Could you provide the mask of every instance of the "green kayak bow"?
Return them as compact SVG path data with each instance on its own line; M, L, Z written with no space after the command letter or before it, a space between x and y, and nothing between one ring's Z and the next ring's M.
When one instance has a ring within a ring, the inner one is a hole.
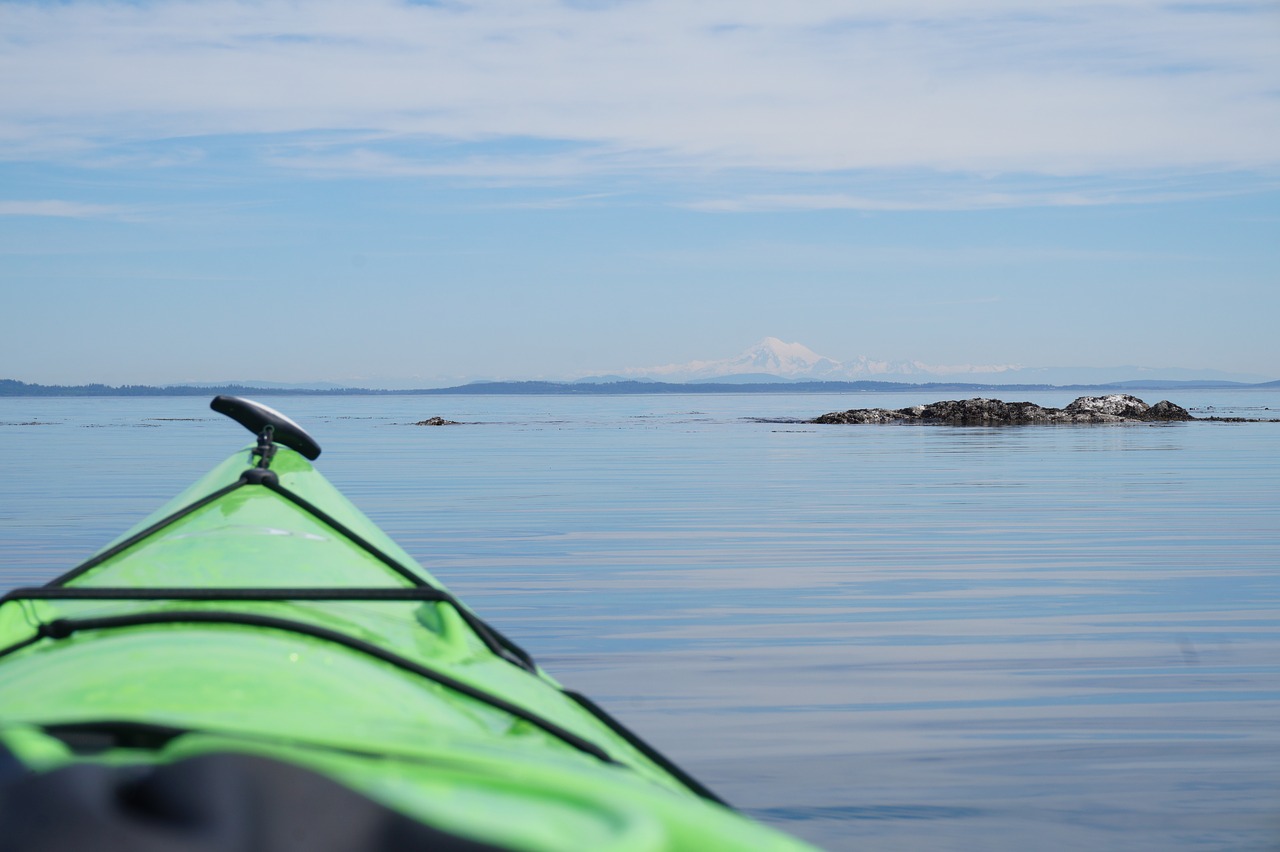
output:
M312 466L321 449L299 425L259 403L219 396L212 406L249 428L259 438L90 559L43 587L12 590L0 603L0 849L335 849L688 850L809 848L741 815L588 699L560 685L517 645L480 619L331 486Z

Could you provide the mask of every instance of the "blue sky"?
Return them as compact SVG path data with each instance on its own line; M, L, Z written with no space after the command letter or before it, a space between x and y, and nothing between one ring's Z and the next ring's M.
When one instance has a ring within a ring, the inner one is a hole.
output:
M0 3L0 376L42 383L238 380L446 383L477 378L559 378L733 355L769 334L827 355L961 365L1185 367L1280 379L1280 5L1266 3L1062 2L1034 7L1005 0L769 3L657 0L610 2L70 2Z

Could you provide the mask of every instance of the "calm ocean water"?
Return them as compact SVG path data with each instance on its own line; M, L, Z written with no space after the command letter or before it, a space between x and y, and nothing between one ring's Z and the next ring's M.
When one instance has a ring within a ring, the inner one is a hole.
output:
M758 422L749 418L804 418L837 409L932 402L936 394L608 397L260 397L306 425L325 448L320 470L439 578L536 655L560 680L596 698L718 792L762 820L832 849L1278 849L1280 840L1280 422L997 428L829 426ZM246 431L207 410L207 399L0 399L0 587L41 582L77 563L250 439ZM1280 418L1280 392L1172 391L1155 394L1206 414ZM445 429L406 425L434 414L467 423ZM1018 394L1041 404L1064 405L1075 393Z

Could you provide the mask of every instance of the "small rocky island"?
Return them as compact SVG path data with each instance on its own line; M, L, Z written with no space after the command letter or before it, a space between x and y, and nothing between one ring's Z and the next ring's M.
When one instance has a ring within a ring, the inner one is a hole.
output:
M439 416L434 416L424 420L416 422L411 425L420 426L437 426L460 425L458 421L448 420Z
M979 398L938 402L894 410L884 409L859 409L827 413L808 422L816 424L868 424L913 423L970 426L1053 424L1145 423L1195 420L1187 410L1166 400L1150 405L1132 395L1116 394L1099 397L1080 397L1064 408L1047 408L1028 402L1005 402L1000 400Z

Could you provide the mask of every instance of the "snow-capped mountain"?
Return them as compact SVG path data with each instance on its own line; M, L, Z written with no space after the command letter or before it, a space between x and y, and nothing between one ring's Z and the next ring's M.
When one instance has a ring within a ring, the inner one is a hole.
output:
M735 357L625 370L627 378L648 378L671 382L710 381L736 377L776 377L791 380L822 380L837 381L867 379L893 380L911 376L917 381L927 381L964 374L990 375L1016 369L1016 365L968 365L935 367L917 362L894 362L874 360L861 356L850 362L842 362L817 353L800 343L787 343L775 337L767 337Z
M839 362L816 353L800 343L786 343L774 337L767 337L724 365L723 374L730 375L755 372L787 377L801 376L808 377L821 377L842 371L842 366Z
M649 380L674 383L689 382L759 383L798 381L853 381L866 380L917 384L926 383L1086 385L1133 381L1226 382L1248 383L1265 382L1268 377L1228 373L1215 370L1127 366L1115 367L1031 367L1015 364L966 364L938 365L915 361L896 361L876 360L863 356L844 362L817 353L800 343L787 343L775 337L767 337L735 357L643 368L631 368L607 377L593 377L579 381Z
M749 374L761 374L787 378L821 378L840 373L843 368L839 362L816 353L799 343L786 343L774 337L768 337L733 358L693 362L648 368L636 368L625 371L629 377L647 377L669 381L694 381Z

